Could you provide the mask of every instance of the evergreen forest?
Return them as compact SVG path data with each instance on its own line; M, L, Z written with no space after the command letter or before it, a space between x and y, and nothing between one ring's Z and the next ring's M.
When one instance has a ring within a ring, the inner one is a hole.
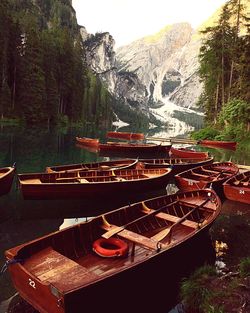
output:
M109 126L113 120L112 107L112 97L106 88L87 66L83 43L77 23L74 10L69 0L0 0L0 7L0 76L0 120L22 121L29 125L43 124L48 125L67 123L95 123L101 126Z
M250 16L247 16L247 8L249 11L249 4L242 0L229 0L223 7L216 26L208 27L202 31L202 36L203 40L199 56L200 65L199 72L204 88L198 104L204 110L206 118L206 128L192 135L196 139L220 139L225 140L232 139L240 141L250 137L250 35Z

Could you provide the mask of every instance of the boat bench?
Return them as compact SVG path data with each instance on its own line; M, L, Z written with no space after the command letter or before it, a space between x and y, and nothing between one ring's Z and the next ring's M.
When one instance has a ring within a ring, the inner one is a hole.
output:
M34 255L26 261L24 266L35 276L43 283L50 283L54 286L59 290L65 292L75 288L79 287L79 284L86 284L99 276L88 271L88 269L80 265L76 262L70 259L53 249L51 246L40 251Z
M162 219L175 223L181 218L179 217L162 212L159 213L155 215L155 216ZM198 225L198 223L190 220L185 219L187 220L184 220L181 224L188 227L196 229Z
M121 237L121 238L129 240L151 250L157 250L158 241L156 241L147 237L134 232L126 229L124 229L117 233L117 236ZM102 228L107 231L120 227L120 226L113 225L107 226L104 224L103 223Z
M42 183L40 179L36 178L32 178L34 179L27 179L22 181L22 184L41 184Z

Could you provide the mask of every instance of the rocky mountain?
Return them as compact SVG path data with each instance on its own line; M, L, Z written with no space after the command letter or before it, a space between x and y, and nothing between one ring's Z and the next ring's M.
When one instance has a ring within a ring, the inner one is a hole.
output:
M117 67L119 71L127 71L135 73L146 87L149 103L165 103L165 100L170 98L174 102L184 107L190 107L194 106L196 100L202 89L199 83L197 75L198 61L197 57L199 52L200 42L199 37L195 36L195 32L188 23L180 23L166 27L156 34L152 36L145 37L118 49L116 54L117 60Z
M150 115L147 104L147 92L145 86L138 77L137 74L129 71L121 70L119 72L117 68L116 55L114 51L115 42L112 36L107 32L104 33L88 34L85 28L82 26L80 30L84 43L87 64L95 74L99 76L113 96L120 101L120 105L127 105L127 109L139 111L150 119Z

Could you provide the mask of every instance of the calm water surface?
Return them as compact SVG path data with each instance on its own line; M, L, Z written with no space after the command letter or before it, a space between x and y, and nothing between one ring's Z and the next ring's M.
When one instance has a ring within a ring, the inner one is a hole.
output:
M39 201L23 200L15 180L10 194L0 197L0 270L5 262L4 251L12 247L78 222L84 221L85 219L140 199L137 195L131 195L131 198L125 200L121 199L111 199L104 202L99 199L93 199L93 201L75 200L49 200ZM0 158L0 167L9 166L16 162L17 173L34 172L44 171L45 167L49 165L99 161L112 159L112 157L105 157L77 146L74 136L82 136L98 138L105 142L105 131L91 130L82 130L70 128L63 130L33 129L22 129L10 127L1 127L0 132L0 141L1 145ZM177 290L178 282L181 278L186 276L190 270L206 261L213 262L217 261L221 267L234 264L242 257L249 256L250 246L250 206L227 200L223 204L222 213L211 228L209 240L198 247L194 247L190 261L190 269L181 273L176 273L176 284L172 282L173 287ZM240 164L250 164L250 156L237 151L199 147L198 150L207 150L218 161L225 161L230 160ZM11 298L17 294L13 287L7 271L0 277L0 313L8 312L9 303ZM174 185L170 185L166 189L152 193L152 197L166 192L171 193L177 189ZM166 303L166 313L171 308ZM171 305L176 302L174 294ZM156 134L144 131L151 136ZM127 128L126 131L134 131ZM151 196L148 192L147 197Z

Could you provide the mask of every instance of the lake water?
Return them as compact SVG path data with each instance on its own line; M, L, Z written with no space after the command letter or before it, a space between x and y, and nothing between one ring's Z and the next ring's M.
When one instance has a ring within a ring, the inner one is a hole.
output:
M137 200L137 196L133 196L124 203L122 199L102 201L98 198L92 201L76 200L42 200L23 200L15 180L10 194L0 197L0 270L5 262L4 251L12 247L78 222L106 211ZM71 128L60 130L39 129L8 127L0 127L0 138L1 147L0 156L0 167L9 166L16 162L17 173L34 172L44 171L45 167L50 165L109 160L111 157L104 157L94 152L76 146L75 136L81 136L99 138L105 143L105 131L97 130L90 127L83 129ZM211 241L202 243L202 247L196 248L192 252L193 266L208 260L216 261L223 271L224 266L236 264L241 257L249 256L250 246L250 206L227 200L223 204L222 212L210 231ZM230 160L240 164L250 164L250 155L237 151L199 147L197 149L209 151L217 161L225 161ZM9 274L5 272L0 278L0 313L7 312L14 312L13 308L8 310L10 299L17 293L12 285ZM144 130L146 134L158 136L169 135L165 130L158 133ZM175 191L175 186L167 186L168 193ZM27 312L25 310L19 307L16 312ZM166 191L161 190L152 196ZM181 277L177 273L176 280ZM166 313L170 308L166 305ZM215 259L210 257L215 253ZM173 295L172 303L176 300Z

